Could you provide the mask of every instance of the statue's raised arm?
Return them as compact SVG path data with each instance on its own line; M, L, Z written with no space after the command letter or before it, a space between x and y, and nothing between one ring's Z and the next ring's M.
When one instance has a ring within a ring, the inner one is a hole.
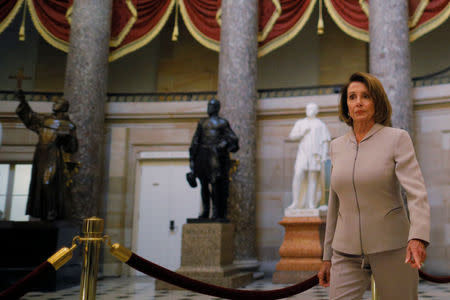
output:
M18 90L15 95L20 102L16 110L18 116L27 128L34 131L38 136L38 141L34 152L32 173L29 190L26 210L26 214L42 220L50 220L63 219L69 217L70 193L68 189L71 179L71 175L78 164L72 161L70 155L78 150L78 143L76 133L76 126L70 119L68 114L69 102L62 98L56 99L53 105L53 112L50 114L42 114L34 112L26 101L22 91Z
M16 113L26 127L31 130L37 133L40 127L42 127L42 123L44 118L44 116L33 111L29 104L25 99L25 95L21 89L20 89L15 92L15 96L20 102L16 109Z

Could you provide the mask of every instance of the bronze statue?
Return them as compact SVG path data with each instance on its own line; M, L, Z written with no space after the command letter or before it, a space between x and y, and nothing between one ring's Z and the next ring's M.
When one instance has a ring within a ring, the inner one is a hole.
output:
M239 150L238 138L231 128L227 120L217 116L220 109L220 101L213 99L208 102L207 112L210 117L202 119L198 122L196 131L192 139L190 150L190 163L191 173L187 173L187 180L192 187L196 186L195 178L199 178L201 185L201 193L203 209L198 219L205 219L209 218L210 210L210 199L212 203L212 214L211 219L218 220L226 220L227 208L227 201L229 193L229 173L231 165L230 158L230 152L235 152ZM208 188L211 184L211 190Z
M15 111L27 128L37 133L39 137L36 146L33 161L32 173L26 210L26 214L44 220L49 220L62 219L68 217L66 214L70 200L70 195L68 187L71 181L71 175L76 167L76 163L71 161L71 154L76 152L78 148L78 143L76 135L76 128L73 122L69 118L68 114L69 104L65 99L58 99L53 103L53 114L40 114L33 111L25 99L23 91L19 89L16 93L16 97L21 102Z

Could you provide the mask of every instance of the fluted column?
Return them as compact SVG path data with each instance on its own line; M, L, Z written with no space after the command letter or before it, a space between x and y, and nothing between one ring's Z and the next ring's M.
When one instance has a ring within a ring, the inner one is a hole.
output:
M222 0L221 41L219 60L219 73L218 96L222 106L221 115L229 120L231 126L239 138L240 150L232 156L240 160L240 164L237 171L234 175L230 186L229 213L230 219L235 225L235 262L244 269L257 268L256 251L256 220L255 199L256 133L256 109L257 93L256 89L257 47L257 32L258 0Z
M72 120L76 124L79 143L79 149L75 159L81 163L80 169L74 180L74 185L72 189L72 213L75 218L80 219L98 214L98 205L101 194L101 172L103 164L104 124L105 115L104 110L106 100L109 46L112 8L112 0L75 0L73 6L73 10L71 24L70 43L66 69L65 88L65 97L71 103L69 112Z
M408 1L388 0L369 0L370 24L369 23L370 38L370 72L380 79L386 91L392 105L393 113L392 117L393 127L404 128L412 133L413 107L411 96L410 54L409 41L408 14Z

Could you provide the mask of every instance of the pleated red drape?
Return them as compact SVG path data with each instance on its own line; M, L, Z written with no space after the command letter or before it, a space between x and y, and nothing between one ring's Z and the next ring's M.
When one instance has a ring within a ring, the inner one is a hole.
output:
M161 30L167 21L173 9L176 0L133 0L137 15L136 21L130 29L123 41L118 46L111 48L110 60L114 60L120 57L136 50L144 46L152 40ZM112 24L112 29L116 26L115 15L120 15L125 9L114 6ZM114 5L118 2L126 2L123 0L115 0Z
M450 8L450 1L448 0L430 0L418 22L418 24L414 27L419 27L434 18L439 16L442 13L447 13L447 19L448 17L448 11ZM412 15L412 13L410 10L410 15ZM413 2L415 1L411 0L409 1Z
M279 1L281 8L281 13L277 19L266 39L259 42L259 56L265 55L288 42L301 30L310 17L316 3L316 0L281 0ZM273 7L273 1L267 0L260 4L260 11L264 11L267 8ZM270 16L268 13L260 15L260 24L263 24Z
M66 16L67 11L72 5L73 0L32 0L29 8L31 12L32 18L35 25L38 30L45 39L51 38L53 41L53 45L58 42L58 49L68 44L70 33L70 27L68 19Z
M369 0L360 1L358 0L324 0L326 6L330 14L338 26L346 33L358 39L365 41L369 41L369 20L368 15L370 15L369 6ZM409 17L410 41L413 41L435 28L447 20L450 14L450 0L409 0Z
M314 7L316 0L259 0L259 20L258 24L259 38L259 56L264 55L286 43L298 33L308 19ZM219 52L220 44L221 0L180 0L180 10L186 25L191 33L200 43L209 48Z
M1 1L0 2L0 33L4 31L4 30L10 23L17 13L23 3L24 0L3 0Z

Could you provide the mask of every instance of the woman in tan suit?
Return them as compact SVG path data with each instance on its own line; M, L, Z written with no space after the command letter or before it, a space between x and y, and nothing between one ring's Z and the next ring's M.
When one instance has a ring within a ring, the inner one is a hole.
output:
M377 287L378 294L382 300L417 300L418 272L426 257L426 247L429 243L430 221L430 212L425 185L415 154L411 139L406 131L390 127L391 123L391 106L380 81L370 74L357 72L351 75L348 83L342 90L339 107L340 118L352 128L348 133L332 141L330 147L330 155L332 163L330 194L324 245L323 262L318 276L321 285L325 287L330 286L330 299L360 299L370 283L370 275L373 274ZM400 185L407 192L407 210L401 197Z

